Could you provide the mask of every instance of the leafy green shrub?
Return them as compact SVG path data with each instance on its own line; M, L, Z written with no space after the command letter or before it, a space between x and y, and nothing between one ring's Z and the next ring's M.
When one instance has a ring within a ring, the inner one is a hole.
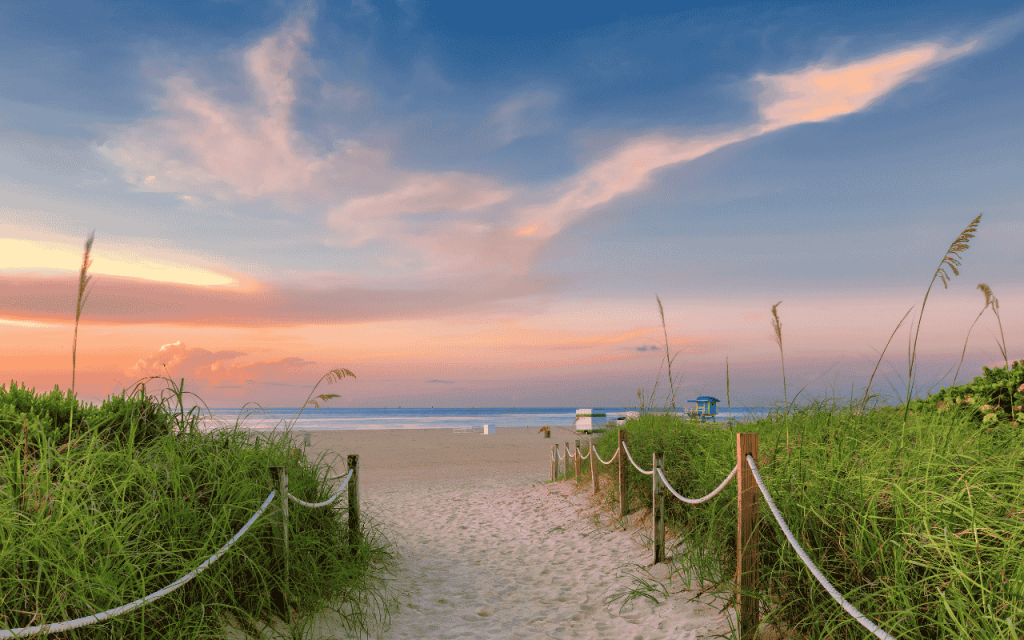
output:
M963 411L969 420L980 424L1014 420L1019 423L1019 416L1024 405L1024 360L1014 361L1010 368L993 368L983 367L984 374L974 378L973 382L953 387L943 388L937 393L927 398L912 401L909 406L910 411L921 413L946 413L952 411Z
M134 427L134 442L141 444L150 442L173 432L173 416L161 410L153 398L146 396L144 384L139 395L111 395L98 408L91 404L82 405L70 390L62 393L57 385L50 393L36 394L35 388L29 389L12 380L9 390L0 384L0 450L25 442L25 429L29 431L29 446L37 448L42 437L55 447L67 444L69 437L73 440L84 434L95 432L102 441L111 442L128 439Z

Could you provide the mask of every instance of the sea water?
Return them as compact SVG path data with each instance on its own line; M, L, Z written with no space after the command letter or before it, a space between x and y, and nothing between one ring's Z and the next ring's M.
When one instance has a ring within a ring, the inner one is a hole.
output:
M572 428L577 408L325 408L308 407L301 411L297 408L240 409L224 408L211 408L212 416L204 410L199 427L203 431L221 427L231 427L238 421L243 428L263 430L283 429L288 425L297 430L369 430L443 428L480 428L486 424L499 427L541 427L546 425ZM715 422L724 424L729 417L741 422L751 421L767 411L762 408L735 407L731 409L719 407ZM636 412L636 408L613 408L585 407L597 411L605 411L608 421Z

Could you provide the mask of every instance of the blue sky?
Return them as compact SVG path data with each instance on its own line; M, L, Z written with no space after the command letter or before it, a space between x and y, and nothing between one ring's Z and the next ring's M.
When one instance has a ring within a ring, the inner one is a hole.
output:
M928 387L956 365L972 322L985 305L977 284L988 283L997 299L1009 360L1024 357L1022 272L1024 107L1024 12L1014 3L829 3L445 3L359 0L354 2L0 3L0 230L0 377L46 390L71 387L70 357L77 283L85 240L94 229L92 288L80 325L75 379L78 396L95 402L147 376L170 374L212 406L298 406L323 373L344 366L359 376L318 390L342 395L332 406L624 406L654 384L665 345L655 294L662 300L680 393L725 396L725 357L729 358L733 403L753 405L793 395L862 390L887 339L912 304L915 325L926 288L950 243L981 212L984 218L947 290L936 280L920 327L918 385ZM1001 361L999 321L988 309L971 332L960 382ZM872 390L905 390L908 323L903 323ZM787 378L785 391L769 311L780 300Z

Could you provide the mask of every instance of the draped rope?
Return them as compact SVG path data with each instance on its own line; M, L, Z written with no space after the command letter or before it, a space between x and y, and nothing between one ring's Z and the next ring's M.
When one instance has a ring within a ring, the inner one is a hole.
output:
M640 468L637 464L632 458L630 454L627 446L625 442L623 442L622 447L626 454L629 460L637 470L643 474L647 475L651 475L655 472L653 470L649 471L646 471Z
M0 630L0 640L69 631L81 627L93 624L127 613L144 604L160 598L176 590L191 580L211 565L225 553L251 526L270 504L277 492L272 490L260 508L236 534L219 550L194 570L176 580L166 587L134 601L128 604L113 608L103 612L60 623L54 623L8 630Z
M665 477L663 471L659 468L657 472L664 486L678 499L689 504L699 504L708 500L716 495L733 479L739 468L738 463L723 482L713 491L709 494L701 498L695 499L689 499L682 496L671 486Z
M341 494L345 489L354 471L350 469L344 481L336 493L326 500L319 503L308 503L297 498L289 492L288 496L291 501L310 508L320 508L328 505L334 502Z
M839 604L863 626L881 640L894 640L892 636L881 629L855 608L834 588L806 554L783 519L780 512L771 497L759 473L758 468L752 456L748 454L746 458L759 488L763 494L768 505L790 543L794 548L800 558L818 581Z
M606 465L610 464L615 461L619 453L617 448L614 455L607 461L603 460L597 452L595 447L592 451L593 451L596 458L601 462Z

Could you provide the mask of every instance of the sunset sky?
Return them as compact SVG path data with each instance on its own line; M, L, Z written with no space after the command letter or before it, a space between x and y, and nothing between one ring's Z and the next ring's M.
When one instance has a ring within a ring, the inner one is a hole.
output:
M981 224L947 290L935 280L919 331L917 389L951 382L971 325L986 304L977 284L988 283L997 299L1009 360L1024 358L1024 15L1017 2L805 3L642 2L432 2L425 0L134 2L0 2L0 383L22 382L40 392L71 388L76 295L86 239L95 230L89 291L78 332L75 389L80 400L97 403L147 377L169 375L212 407L300 407L321 376L342 366L358 376L318 387L334 407L615 407L635 405L640 386L650 393L666 355L656 295L662 300L680 401L704 393L725 400L727 356L733 406L760 406L784 397L782 366L771 323L771 306L779 301L788 398L861 393L891 332L912 306L872 385L882 394L906 393L908 339L929 283L951 243L980 212ZM1002 362L1000 326L989 308L972 330L958 384ZM663 402L668 382L663 367L656 401Z

